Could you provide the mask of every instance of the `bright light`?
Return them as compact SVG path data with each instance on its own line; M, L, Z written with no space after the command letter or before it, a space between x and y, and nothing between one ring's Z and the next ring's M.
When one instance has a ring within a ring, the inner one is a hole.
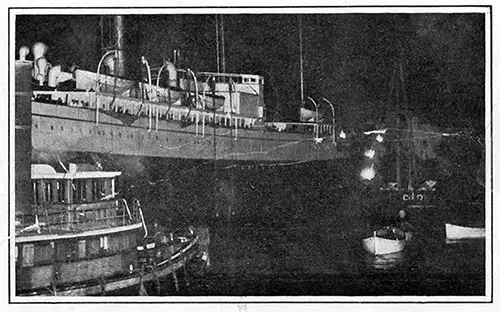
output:
M323 142L324 138L314 138L314 142L317 144L319 144Z
M375 150L373 149L368 149L370 150L366 150L364 154L365 157L372 159L375 155Z
M382 141L383 143L383 138L379 133L376 138L377 141L381 143Z
M339 135L339 136L341 139L345 139L346 137L346 133L342 130Z
M375 171L373 167L374 166L373 164L369 167L365 168L361 171L360 175L363 180L372 180L375 176Z
M386 133L388 129L383 129L381 130L376 130L368 131L364 132L365 135L378 134L384 134Z

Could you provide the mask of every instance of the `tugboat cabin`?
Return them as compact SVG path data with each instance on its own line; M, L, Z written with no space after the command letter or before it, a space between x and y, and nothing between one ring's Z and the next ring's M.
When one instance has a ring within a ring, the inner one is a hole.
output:
M115 187L115 180L122 173L118 172L91 171L84 165L70 164L68 172L63 173L57 172L50 165L32 165L32 208L22 207L16 210L16 242L15 251L16 273L16 292L21 293L33 293L48 288L56 292L58 288L85 283L101 283L106 278L130 271L137 262L135 249L139 232L142 226L138 211L138 205L129 206L124 199L117 198Z

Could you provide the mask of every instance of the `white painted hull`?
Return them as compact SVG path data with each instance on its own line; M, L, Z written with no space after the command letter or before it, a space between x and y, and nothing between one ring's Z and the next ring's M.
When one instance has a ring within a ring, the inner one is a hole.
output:
M450 240L467 239L481 238L485 238L485 228L480 228L466 227L450 224L446 223L448 224L445 224L446 230L446 238Z
M379 255L395 253L400 252L404 250L406 244L406 240L397 240L389 239L378 237L373 236L363 240L363 246L366 251L374 255Z

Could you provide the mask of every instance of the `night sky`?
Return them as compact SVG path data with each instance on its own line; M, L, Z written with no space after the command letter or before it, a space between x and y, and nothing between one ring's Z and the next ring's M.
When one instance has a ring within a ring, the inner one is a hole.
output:
M358 129L383 121L390 124L396 107L406 106L410 115L441 129L451 128L473 130L480 135L484 133L485 14L304 14L302 19L305 95L318 100L325 97L335 104L342 127ZM226 67L228 72L262 74L266 80L266 101L269 117L284 120L297 119L300 99L299 31L298 14L229 14L224 16ZM216 50L215 15L178 15L127 15L125 22L127 27L126 34L130 57L136 61L131 66L137 68L143 54L154 67L160 65L163 58L171 58L173 49L180 49L184 57L184 64L195 71L216 71ZM22 45L30 46L37 41L43 41L51 48L46 58L53 64L70 64L75 62L83 69L94 71L108 41L109 28L100 26L101 16L18 16L16 20L16 50ZM322 108L328 117L331 109L325 104Z

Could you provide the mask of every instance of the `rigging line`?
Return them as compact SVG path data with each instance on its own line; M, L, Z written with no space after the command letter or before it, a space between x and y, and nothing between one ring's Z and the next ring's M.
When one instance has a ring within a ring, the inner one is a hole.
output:
M415 133L426 134L433 134L441 136L454 136L465 135L465 133L461 131L452 133L440 132L434 131L416 130L402 129L389 127L382 130L375 130L371 133L364 133L367 134L378 134L380 133L376 131L386 131L383 134L388 130L399 132Z
M222 168L223 169L229 169L238 167L243 168L247 167L251 168L252 167L256 168L260 167L262 168L266 167L267 168L281 166L291 166L309 162L313 161L311 160L300 160L300 161L288 163L283 163L269 164L249 165L232 165Z
M60 159L59 155L57 155L57 159L59 163L66 172L67 174L69 171L64 165Z

